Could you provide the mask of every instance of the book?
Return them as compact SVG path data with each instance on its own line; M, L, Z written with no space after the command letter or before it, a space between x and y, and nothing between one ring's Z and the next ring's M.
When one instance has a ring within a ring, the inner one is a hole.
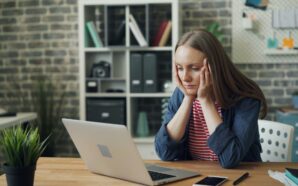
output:
M166 27L168 22L168 20L163 20L165 21L162 21L155 36L154 37L152 44L152 46L158 46L161 38Z
M102 41L99 36L96 30L95 25L93 21L90 21L86 23L86 26L89 33L93 42L95 47L100 48L98 47L103 47L103 45Z
M164 31L161 38L159 43L158 46L165 46L169 38L170 32L171 34L172 22L170 21L169 20Z
M298 169L288 168L284 168L286 169L285 174L288 178L292 180L295 184L298 184Z
M131 13L129 16L129 26L132 31L133 34L138 42L140 46L148 46L148 44L138 25L135 19Z

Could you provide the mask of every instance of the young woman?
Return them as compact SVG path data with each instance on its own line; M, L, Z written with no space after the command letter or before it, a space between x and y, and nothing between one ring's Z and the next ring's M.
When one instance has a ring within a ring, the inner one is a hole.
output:
M155 146L157 153L161 159L166 161L199 159L202 160L219 161L220 165L225 168L231 168L236 166L242 161L261 161L260 153L261 149L258 130L258 123L259 113L262 118L266 116L267 110L266 100L262 92L256 83L244 76L234 65L224 51L219 41L209 32L202 30L185 33L177 44L175 50L173 72L177 86L169 101L168 108L165 119L155 138Z

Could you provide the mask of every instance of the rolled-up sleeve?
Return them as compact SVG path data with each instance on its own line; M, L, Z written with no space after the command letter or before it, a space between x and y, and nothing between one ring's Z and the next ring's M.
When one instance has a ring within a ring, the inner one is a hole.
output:
M229 120L224 120L216 129L213 134L209 137L208 141L208 145L218 157L220 163L222 167L227 168L232 168L238 165L246 155L254 141L258 132L258 119L260 107L260 102L255 99L246 98L242 100L235 106L233 119Z
M187 153L187 134L185 134L183 138L179 141L176 141L172 140L168 133L166 125L169 123L174 116L178 109L182 101L183 97L182 93L176 88L176 89L171 97L169 101L165 118L161 127L157 133L155 137L155 149L157 153L160 158L161 159L165 161L182 160L186 159Z

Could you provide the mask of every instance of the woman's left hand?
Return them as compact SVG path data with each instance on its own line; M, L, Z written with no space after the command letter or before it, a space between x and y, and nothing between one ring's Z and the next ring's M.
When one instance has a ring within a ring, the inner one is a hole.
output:
M201 68L200 79L200 84L197 93L197 98L198 100L203 101L211 98L213 86L212 83L210 67L208 63L207 64L207 59L205 58L203 63L204 63L203 67Z

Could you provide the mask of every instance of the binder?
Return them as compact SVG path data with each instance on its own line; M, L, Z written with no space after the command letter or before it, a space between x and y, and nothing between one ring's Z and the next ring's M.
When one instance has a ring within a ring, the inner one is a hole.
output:
M130 59L130 86L131 92L143 92L143 80L142 75L143 70L142 55L137 53L132 53Z
M143 55L143 68L144 88L144 92L157 92L157 61L156 54L148 53Z

